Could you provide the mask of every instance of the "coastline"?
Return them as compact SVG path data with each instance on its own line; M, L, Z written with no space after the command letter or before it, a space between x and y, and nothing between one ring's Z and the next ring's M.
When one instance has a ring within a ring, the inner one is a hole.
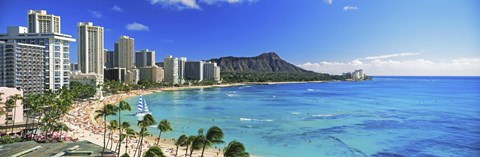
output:
M135 90L125 93L119 93L110 95L105 97L101 100L97 100L86 102L78 102L74 104L74 108L69 111L67 116L62 119L73 130L69 134L70 136L78 138L80 140L86 140L103 147L103 119L101 118L95 119L95 111L100 109L107 104L117 104L121 101L132 97L166 91L173 91L197 89L208 88L220 88L250 85L264 85L287 84L310 83L321 83L327 81L292 81L288 82L252 82L238 83L214 85L198 86L170 87L147 90ZM175 156L174 154L176 147L171 139L166 139L162 138L159 144L160 147L166 156ZM141 152L145 152L148 148L156 143L157 135L151 135L144 138L145 144ZM204 156L223 156L223 150L216 148L206 148ZM125 142L122 142L121 155L126 151ZM179 146L179 154L185 151L185 148ZM113 141L118 141L118 136L114 132ZM128 149L129 154L133 155L133 146ZM136 144L134 142L136 139L129 140L129 145ZM200 156L199 151L195 151L192 156ZM79 123L79 119L83 119L83 122ZM118 142L113 142L115 146Z

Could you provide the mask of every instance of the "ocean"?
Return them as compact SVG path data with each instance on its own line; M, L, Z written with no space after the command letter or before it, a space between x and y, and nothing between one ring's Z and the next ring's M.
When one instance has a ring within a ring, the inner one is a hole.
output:
M240 86L221 88L213 88L160 92L143 96L156 120L167 119L172 123L174 131L161 134L163 138L177 138L180 134L196 135L199 128L206 130L214 124L223 129L225 136L225 144L216 146L222 148L232 140L238 140L246 146L248 152L256 156L281 157L304 156L308 157L331 156L480 156L480 77L373 77L372 81L352 82L335 82ZM132 111L122 113L122 119L130 121L133 126L137 123ZM138 102L138 96L125 100L135 109ZM158 136L158 130L152 126L148 132Z

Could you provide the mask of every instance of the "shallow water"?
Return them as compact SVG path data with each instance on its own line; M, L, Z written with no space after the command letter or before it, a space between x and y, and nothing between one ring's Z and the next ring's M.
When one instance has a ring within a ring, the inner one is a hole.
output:
M175 138L182 134L196 135L199 127L207 130L211 125L218 125L224 130L226 142L236 139L246 145L248 152L258 156L288 157L293 156L455 156L480 156L480 77L375 77L372 81L356 82L341 82L265 85L244 86L176 91L156 93L144 96L156 120L167 119L173 123L174 131L161 134L165 138ZM122 118L136 125L134 111L122 113ZM132 109L136 109L138 97L126 100L131 104ZM149 131L158 136L158 131L153 126ZM223 148L225 144L218 146Z

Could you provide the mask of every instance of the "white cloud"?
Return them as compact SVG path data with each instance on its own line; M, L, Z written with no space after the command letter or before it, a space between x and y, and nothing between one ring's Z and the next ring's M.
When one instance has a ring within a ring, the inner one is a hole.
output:
M333 0L324 0L325 3L329 4L333 4Z
M251 3L257 2L259 0L147 0L153 5L158 4L163 6L166 7L172 7L180 10L187 9L194 9L201 10L199 3L203 3L209 5L213 5L225 3L228 4L238 4L246 2Z
M91 10L88 11L93 15L93 16L97 18L101 18L103 15L99 12Z
M149 27L145 25L135 22L134 23L128 24L126 25L126 29L132 31L149 31Z
M421 53L410 52L407 52L403 53L399 53L391 54L376 56L371 56L363 58L364 59L368 60L383 59L391 58L395 57L408 56L413 56L418 55Z
M200 2L205 3L209 5L212 5L222 3L234 4L245 3L243 2L249 3L253 3L257 1L258 0L200 0Z
M199 5L197 4L196 0L147 0L153 5L158 4L162 5L166 7L174 7L178 9L201 9Z
M317 72L335 74L340 74L358 69L363 69L369 75L403 76L480 76L480 57L474 58L462 58L440 61L432 61L420 58L416 59L402 60L393 58L397 57L419 55L416 53L400 53L398 54L384 55L380 56L366 57L352 60L351 62L335 62L323 61L316 63L309 62L299 65L300 67Z
M354 6L344 6L343 9L345 11L358 10L358 7Z
M114 5L111 9L115 11L122 12L123 12L123 9L116 5Z

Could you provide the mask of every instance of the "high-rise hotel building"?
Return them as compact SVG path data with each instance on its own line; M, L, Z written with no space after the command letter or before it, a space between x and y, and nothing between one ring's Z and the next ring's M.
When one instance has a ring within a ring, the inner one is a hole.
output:
M137 68L144 67L153 67L151 66L155 65L155 51L150 50L146 49L144 50L142 50L135 53L135 64Z
M60 16L56 16L52 14L47 14L47 11L43 10L29 10L28 13L28 32L31 33L61 33L61 27Z
M25 95L34 94L32 93L40 94L44 92L44 52L45 46L31 44L19 43L15 41L11 41L7 42L0 41L0 87L9 87L13 88L22 89Z
M134 38L131 38L127 36L121 36L115 46L115 53L117 53L116 58L117 56L116 60L118 63L117 67L124 68L127 70L129 70L133 69L134 65Z
M44 83L44 89L56 91L64 86L69 86L70 60L69 56L70 54L70 42L75 42L76 40L69 35L60 34L60 17L46 14L46 11L29 11L28 27L15 26L7 28L7 34L0 34L0 40L9 43L15 42L19 43L39 45L44 46ZM44 21L43 20L48 17L53 17L53 21L48 22L48 20ZM29 32L31 27L33 32Z
M163 81L167 83L178 84L179 82L179 62L178 58L175 58L171 55L164 58L164 79Z
M99 75L103 77L104 67L104 28L99 26L95 26L90 22L79 22L77 26L78 26L78 60L79 68L81 72L86 74L90 73L94 73Z

